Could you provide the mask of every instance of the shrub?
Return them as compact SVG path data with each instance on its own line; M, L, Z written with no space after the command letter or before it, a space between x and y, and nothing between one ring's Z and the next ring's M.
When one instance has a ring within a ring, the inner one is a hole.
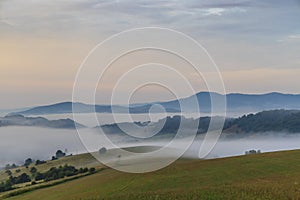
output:
M45 164L47 162L43 160L37 160L35 164L36 165Z
M89 173L92 173L90 174L95 173L96 169L93 167L89 169Z

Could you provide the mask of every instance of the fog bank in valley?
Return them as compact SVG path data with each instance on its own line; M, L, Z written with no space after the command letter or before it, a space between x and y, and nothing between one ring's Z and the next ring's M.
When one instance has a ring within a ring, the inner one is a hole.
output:
M86 148L84 147L76 130L64 130L28 127L2 127L0 130L0 167L8 163L14 163L21 164L26 158L30 157L34 159L41 159L45 160L50 159L53 154L59 149L63 150L67 149L68 153L77 154L87 152ZM255 149L264 152L294 149L300 149L300 134L274 134L270 133L266 135L255 134L255 136L241 139L223 139L219 140L212 152L209 154L208 158L214 158L239 155L243 155L248 150ZM171 139L162 138L151 141L142 142L137 140L124 140L124 137L115 134L113 141L121 146L142 145L164 145ZM82 134L91 141L93 141L92 148L93 150L97 150L102 147L113 148L110 144L102 142L104 141L101 135L94 130L90 129L84 129ZM198 136L185 154L185 156L197 158L202 139ZM180 148L180 141L178 141L178 148Z
M83 152L84 150L78 137L76 130L63 130L42 128L30 127L2 127L0 130L0 165L7 163L15 162L19 164L25 159L29 157L35 159L43 159L48 160L51 156L55 154L56 150L59 149L65 150L66 148L70 152L76 153Z

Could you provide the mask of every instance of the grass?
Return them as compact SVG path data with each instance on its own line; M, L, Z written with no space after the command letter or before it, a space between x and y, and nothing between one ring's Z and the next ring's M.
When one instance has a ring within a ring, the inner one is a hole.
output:
M30 200L34 199L53 200L98 200L109 199L114 200L139 199L143 200L176 199L200 199L209 200L222 199L269 200L300 199L300 150L288 151L226 158L209 160L179 160L168 167L155 172L143 174L132 174L122 173L111 169L107 169L92 175L84 177L57 185L32 191L12 197L8 198L10 200Z

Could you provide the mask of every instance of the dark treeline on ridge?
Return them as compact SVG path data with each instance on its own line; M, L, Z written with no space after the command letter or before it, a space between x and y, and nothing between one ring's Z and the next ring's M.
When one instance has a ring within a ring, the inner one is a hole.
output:
M241 117L237 118L226 118L223 130L224 133L238 133L242 135L244 133L252 133L275 132L300 133L300 111L296 110L272 110L270 111L265 111L254 114L245 115ZM159 134L176 134L180 126L188 131L190 127L189 125L193 124L199 120L198 130L197 133L199 134L206 133L208 129L211 119L211 117L202 117L198 119L186 118L182 116L174 116L172 117L168 117L153 123L149 122L135 122L134 125L143 126L149 126L150 130L154 130L158 127L162 127L159 132ZM134 124L128 123L121 123L119 124L110 124L101 126L102 130L106 133L123 133L119 126L120 125L130 128ZM219 116L214 118L220 118ZM181 122L184 125L180 125Z

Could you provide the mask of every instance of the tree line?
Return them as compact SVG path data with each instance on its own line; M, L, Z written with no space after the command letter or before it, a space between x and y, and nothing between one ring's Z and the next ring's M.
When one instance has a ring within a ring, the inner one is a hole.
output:
M67 165L57 167L53 167L51 168L47 171L42 173L43 172L38 172L38 170L34 167L33 166L30 170L31 176L25 173L20 174L22 175L16 176L12 176L12 173L9 171L5 171L10 175L8 180L0 183L0 192L8 191L14 189L13 187L14 185L24 183L31 182L31 184L36 184L36 181L50 181L64 178L74 176L80 174L89 173L91 174L96 172L96 170L94 167L90 168L86 168L88 167L78 169L73 166L69 165L65 164Z

